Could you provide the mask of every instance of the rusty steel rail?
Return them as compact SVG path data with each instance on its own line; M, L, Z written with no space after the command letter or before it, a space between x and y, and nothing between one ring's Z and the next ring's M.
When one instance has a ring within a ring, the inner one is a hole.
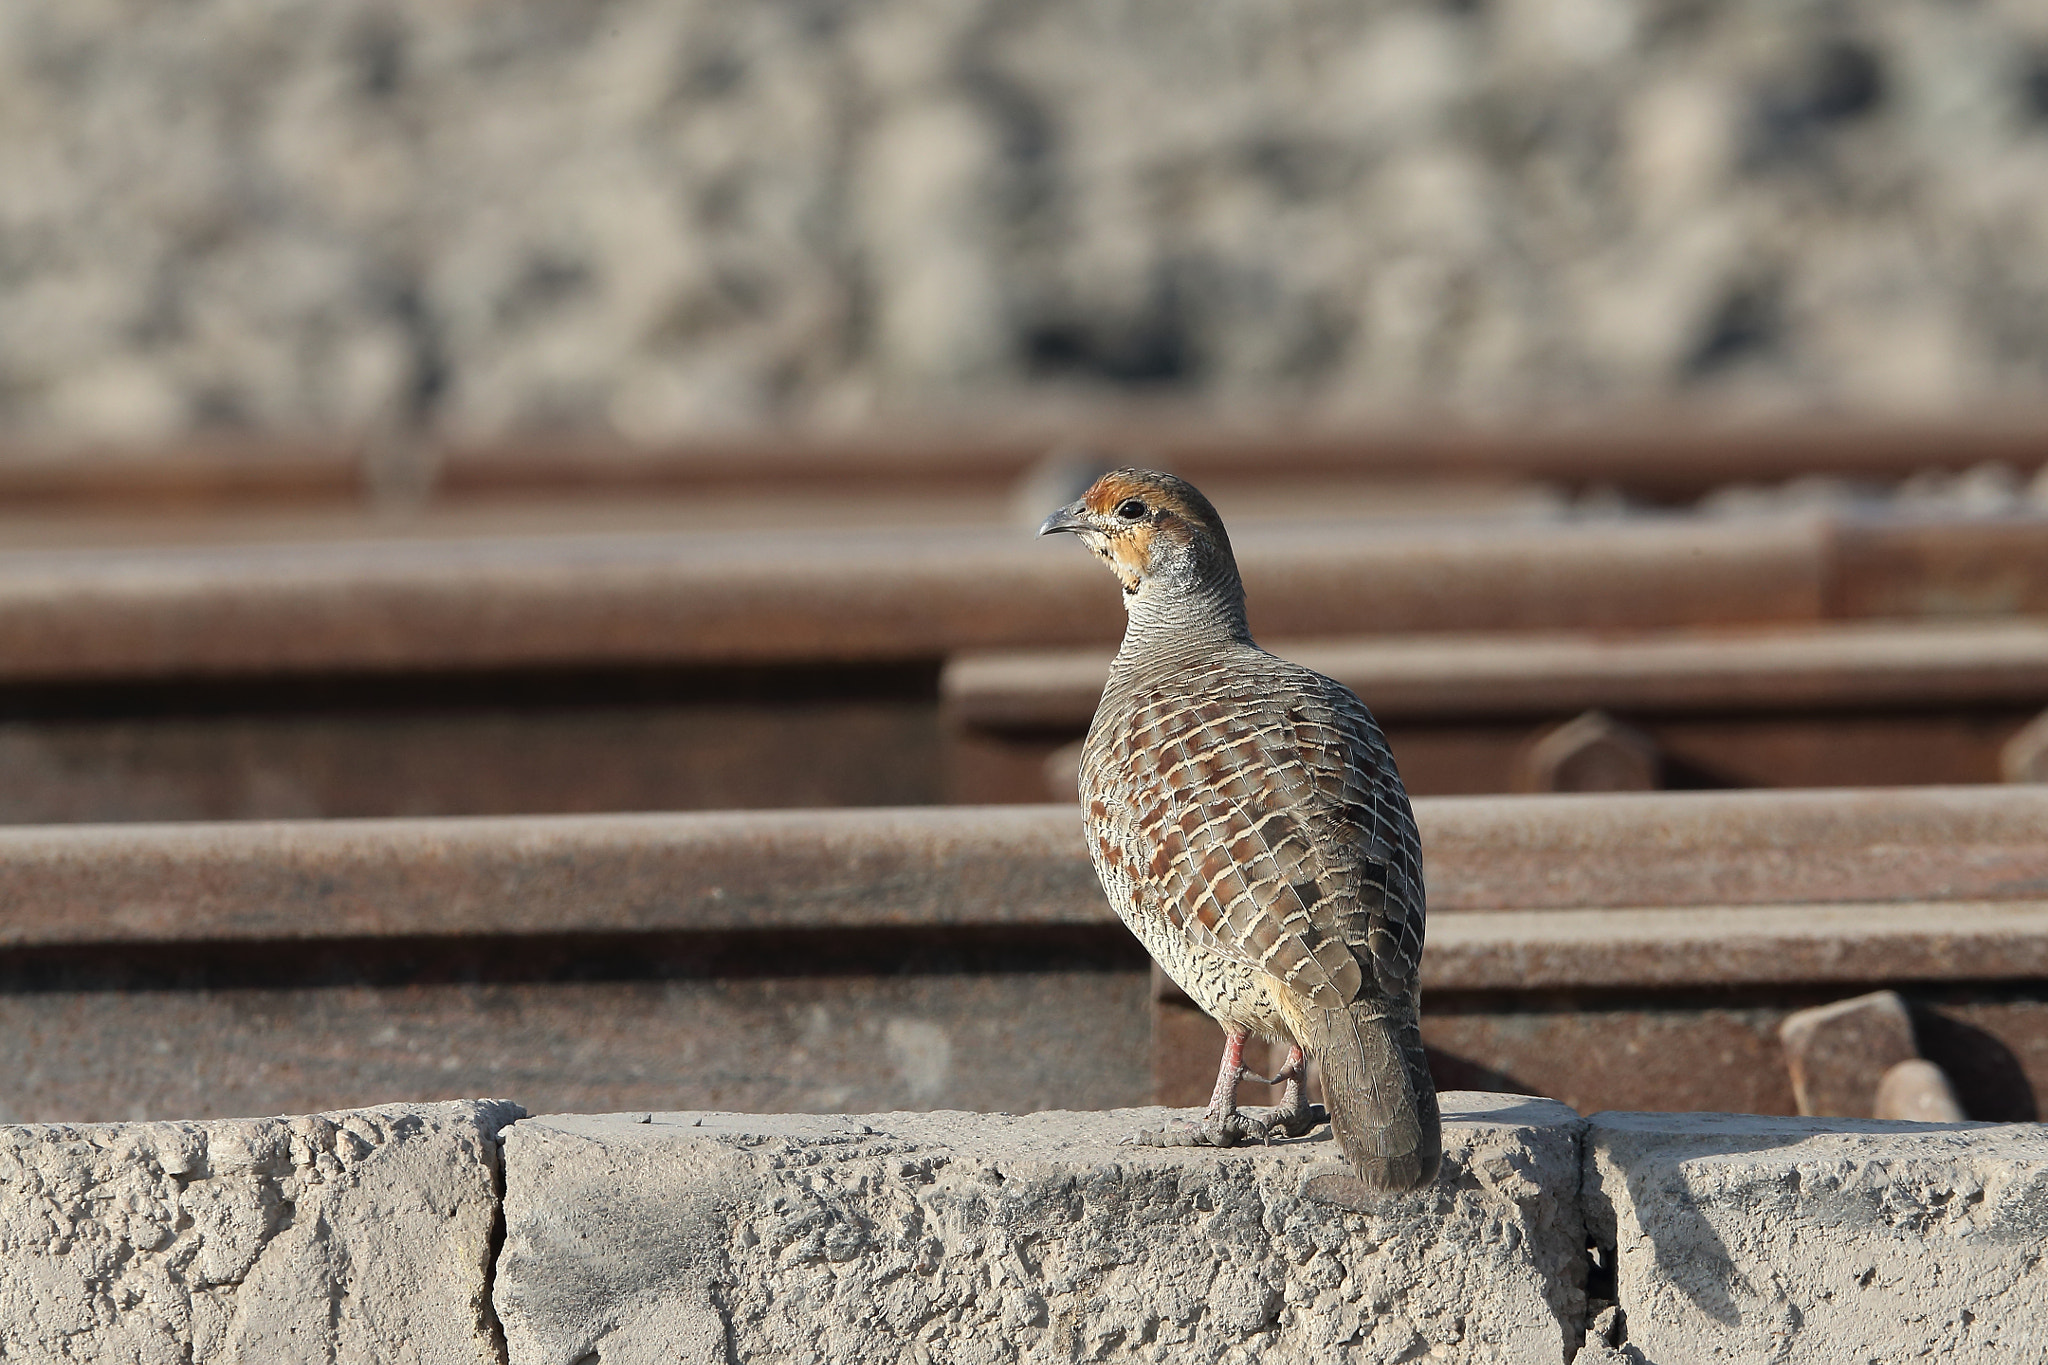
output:
M1806 625L1604 633L1527 631L1267 642L1277 653L1338 678L1365 698L1383 723L1412 791L1425 794L1578 788L1883 786L2014 780L2038 771L2034 721L2048 705L2048 625L2025 617L1966 621L1819 622ZM1110 651L1101 648L969 653L950 659L940 677L941 704L953 755L953 796L962 801L1038 800L1058 793L1070 779L1054 776L1055 756L1084 733L1109 666ZM1586 750L1600 743L1625 746L1622 757L1588 775ZM1577 771L1556 772L1559 762L1578 762Z
M1599 486L1663 502L1684 501L1730 483L1772 484L1814 474L1882 484L1928 470L1962 470L1992 462L2023 470L2048 462L2048 426L2038 421L1903 424L1803 423L1748 428L1684 420L1541 428L1338 431L1268 423L1258 430L1220 428L1212 415L1108 414L1058 424L1011 422L969 431L934 427L836 437L778 433L648 448L576 437L485 445L413 442L425 489L441 499L600 490L690 494L799 485L965 487L1011 484L1059 444L1125 451L1203 482L1323 476L1412 481L1540 482L1571 489ZM214 438L158 451L14 451L0 458L0 503L198 505L375 497L391 443Z
M0 553L0 681L299 672L791 663L939 658L961 650L1114 641L1122 616L1093 561L1060 548L972 529L909 532L647 535ZM1997 615L2048 610L2048 517L1930 522L1898 519L1643 520L1589 525L1466 527L1400 532L1327 524L1294 531L1255 526L1239 539L1254 628L1267 637L1383 632L1637 628L1811 622L1837 618Z
M2048 704L2048 624L2031 619L1993 622L1823 623L1796 629L1644 632L1625 635L1527 632L1271 642L1274 652L1343 681L1364 696L1383 720L1566 713L1589 708L1740 711L1986 701ZM1111 651L1074 649L961 655L949 660L941 677L941 700L953 721L964 726L1086 729L1108 673Z
M1073 812L1060 806L865 811L0 829L0 945L234 942L406 937L1096 926L1114 923L1088 868ZM1438 800L1419 802L1433 914L1425 984L1443 990L1855 980L1884 976L1991 980L2048 974L2048 793L2028 788Z
M1110 915L1085 861L1071 807L0 829L0 1043L18 1063L0 1097L10 1120L252 1112L519 1088L534 1104L570 1108L1098 1107L1206 1095L1218 1034L1205 1015L1148 986L1142 952ZM1789 1113L1792 1102L1774 1030L1786 1011L1889 983L1921 1010L1922 1050L1950 1072L1974 1117L2027 1117L2048 1076L2048 792L1981 789L1422 801L1419 806L1433 888L1424 1036L1443 1082L1549 1092L1584 1107L1718 1107Z
M618 536L0 554L0 681L172 674L811 662L942 657L961 648L1115 640L1123 613L1092 559L1029 538L937 529L885 534ZM1299 634L1313 623L1344 630L1527 626L1632 627L1672 621L1816 620L1823 610L1826 529L1818 523L1681 523L1364 537L1355 531L1246 535L1240 548L1256 620L1272 631Z

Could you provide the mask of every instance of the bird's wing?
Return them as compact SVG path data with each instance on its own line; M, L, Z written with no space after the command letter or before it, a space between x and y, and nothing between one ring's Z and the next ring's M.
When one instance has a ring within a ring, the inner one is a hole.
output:
M1397 998L1411 989L1419 966L1424 920L1419 844L1408 803L1383 740L1367 710L1349 690L1312 672L1287 667L1287 677L1257 676L1203 691L1196 697L1163 689L1138 699L1111 760L1127 775L1134 892L1201 947L1227 955L1289 984L1310 1003L1336 1007L1359 997L1370 974L1379 996Z

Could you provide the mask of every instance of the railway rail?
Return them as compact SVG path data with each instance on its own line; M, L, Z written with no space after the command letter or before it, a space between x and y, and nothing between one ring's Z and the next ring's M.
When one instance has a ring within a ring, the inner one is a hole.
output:
M654 1108L1100 1107L1205 1094L1218 1035L1208 1020L1154 982L1135 943L1110 914L1087 866L1071 807L1019 807L13 828L0 832L0 1036L17 1063L0 1098L11 1120L259 1112L517 1089L532 1105L607 1110ZM1776 1026L1792 1010L1890 985L1915 1003L1922 1053L1946 1067L1973 1118L2031 1117L2048 1069L2048 794L2031 787L1434 799L1419 802L1432 894L1424 1028L1442 1079L1550 1094L1578 1106L1793 1112Z
M1815 476L1882 487L1934 471L1961 472L1993 464L2028 473L2048 462L2048 428L2025 415L1967 424L1815 422L1746 426L1683 419L1519 428L1332 430L1263 422L1254 430L1200 415L1158 411L1073 416L1056 424L1017 422L846 435L771 433L651 447L575 438L489 443L434 441L408 432L375 432L350 441L213 437L148 452L23 449L0 453L0 505L80 510L138 507L150 510L375 504L397 499L411 506L522 497L718 497L814 488L842 496L927 490L1000 499L1043 468L1049 448L1125 452L1230 495L1274 484L1544 486L1569 494L1598 489L1660 505L1683 505L1733 484L1772 486Z
M2048 623L2022 617L2001 620L1825 622L1789 627L1601 632L1507 632L1267 642L1276 652L1346 682L1368 700L1389 736L1411 789L1422 795L1547 790L1594 782L1643 788L1881 786L2040 780L2044 772L2036 731L2048 702ZM954 797L964 801L1041 800L1071 789L1072 748L1085 733L1111 662L1108 649L1046 650L956 654L940 676L942 704L952 742ZM1591 710L1609 721L1585 731L1588 748L1627 730L1641 761L1621 771L1544 762L1551 737Z
M1109 647L1121 629L1119 607L1088 559L973 524L917 529L474 537L0 552L0 818L14 822L515 813L1043 799L1046 738L950 724L940 705L945 661L978 651ZM1420 683L1428 655L1460 668L1494 659L1495 717L1441 705L1398 742L1420 792L1507 790L1533 732L1602 697L1649 699L1648 671L1663 670L1666 698L1639 714L1683 781L1819 784L1994 780L2002 752L2037 707L2026 693L2022 617L2048 610L2048 516L1961 517L1873 513L1724 520L1694 517L1393 528L1340 520L1289 527L1254 520L1237 538L1261 638L1405 635L1377 657L1408 649L1410 690L1457 691L1444 668ZM1508 700L1501 669L1546 677L1545 713ZM1753 704L1758 689L1798 686L1802 700L1771 715ZM1746 680L1715 664L1721 645L1760 660ZM1679 675L1694 664L1729 693L1725 706ZM1939 655L1922 667L1897 653L1924 646ZM1623 688L1624 656L1650 659ZM1681 712L1721 718L1688 732Z

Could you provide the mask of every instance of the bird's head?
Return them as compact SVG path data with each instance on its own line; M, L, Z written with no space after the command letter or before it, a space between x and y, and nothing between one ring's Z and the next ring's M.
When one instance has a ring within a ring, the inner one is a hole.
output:
M1173 607L1202 596L1234 601L1241 616L1242 592L1229 539L1214 507L1197 488L1172 474L1125 467L1102 475L1074 502L1055 511L1040 527L1039 535L1073 532L1113 570L1122 585L1126 603L1135 616L1144 607Z

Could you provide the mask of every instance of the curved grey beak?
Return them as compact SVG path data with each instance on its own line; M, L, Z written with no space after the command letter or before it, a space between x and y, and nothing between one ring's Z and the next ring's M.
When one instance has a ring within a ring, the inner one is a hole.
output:
M1042 536L1062 532L1078 532L1089 527L1082 504L1078 501L1052 513L1039 528L1037 535Z

